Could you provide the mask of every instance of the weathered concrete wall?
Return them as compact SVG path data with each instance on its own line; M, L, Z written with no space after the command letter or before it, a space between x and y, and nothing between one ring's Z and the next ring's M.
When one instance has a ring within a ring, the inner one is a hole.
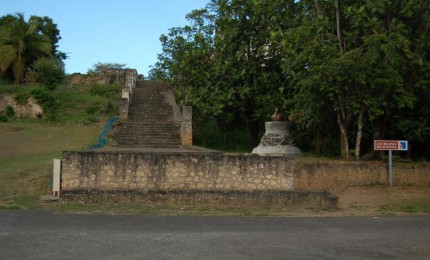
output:
M284 157L233 156L211 153L176 153L112 152L89 151L75 152L68 151L63 153L62 184L62 190L137 190L141 191L154 190L161 190L165 191L174 190L248 191L271 190L291 191L294 187L292 168L292 158Z

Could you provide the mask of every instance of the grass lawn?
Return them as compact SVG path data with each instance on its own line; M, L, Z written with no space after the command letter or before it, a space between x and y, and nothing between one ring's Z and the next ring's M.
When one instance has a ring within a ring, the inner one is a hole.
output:
M62 150L79 150L87 148L96 142L98 135L102 128L102 124L94 124L89 126L77 125L52 125L41 120L17 120L9 123L0 123L0 208L6 209L21 208L40 208L39 196L49 194L51 186L52 172L52 162L53 158L62 158Z

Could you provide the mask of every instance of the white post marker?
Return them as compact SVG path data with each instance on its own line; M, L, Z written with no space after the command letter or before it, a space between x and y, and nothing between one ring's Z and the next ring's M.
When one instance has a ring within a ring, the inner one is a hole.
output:
M389 187L393 185L392 164L392 151L407 151L408 149L408 141L406 140L374 140L374 150L383 150L381 151L387 150L388 152L388 179Z
M52 189L53 193L54 196L59 197L60 193L61 177L61 166L62 160L60 159L53 159L53 185Z

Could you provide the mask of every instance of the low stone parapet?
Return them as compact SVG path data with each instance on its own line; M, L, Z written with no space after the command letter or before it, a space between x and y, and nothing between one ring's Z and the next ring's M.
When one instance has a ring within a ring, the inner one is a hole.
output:
M292 191L294 187L291 158L285 157L277 157L273 158L248 155L229 156L218 153L167 153L112 151L84 151L76 152L68 151L63 153L62 180L62 191L75 190L138 190L142 191L153 190L209 190L228 191L232 190L239 191L276 190Z

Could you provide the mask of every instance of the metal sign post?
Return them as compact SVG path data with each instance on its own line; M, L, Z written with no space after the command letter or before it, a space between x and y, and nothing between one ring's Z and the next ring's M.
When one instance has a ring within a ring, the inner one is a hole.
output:
M393 180L392 167L392 150L389 150L388 153L388 181L390 188L393 184Z
M408 141L404 140L374 140L374 150L383 150L381 151L387 150L388 152L388 182L389 186L393 186L392 162L392 151L407 151L408 149Z

